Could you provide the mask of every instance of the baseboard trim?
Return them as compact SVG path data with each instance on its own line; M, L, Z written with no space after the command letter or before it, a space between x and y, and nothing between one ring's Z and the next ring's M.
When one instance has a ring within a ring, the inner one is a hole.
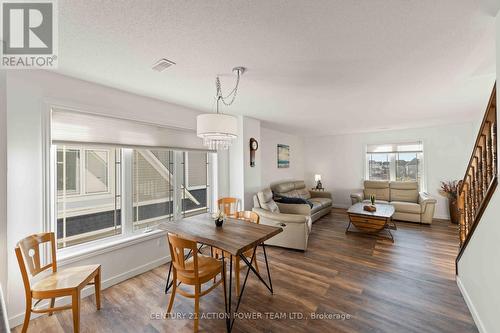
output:
M170 255L157 259L140 266L114 276L102 281L101 286L101 291L128 279L146 272L164 264L170 261ZM9 325L13 328L17 326L22 324L24 320L24 312L22 312L9 318ZM82 290L81 297L83 298L94 294L94 286L87 286ZM70 298L64 297L56 300L56 305L60 306L65 305L70 303ZM31 314L31 320L36 318L48 314ZM42 307L48 305L48 302L41 302L40 305Z
M470 311L474 321L480 333L487 333L477 311L464 286L459 276L456 276L456 282L461 293Z

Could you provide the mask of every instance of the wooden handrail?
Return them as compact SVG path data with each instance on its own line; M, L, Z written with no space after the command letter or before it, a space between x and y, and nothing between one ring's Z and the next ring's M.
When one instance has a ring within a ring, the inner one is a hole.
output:
M459 253L456 259L457 264L474 232L489 201L498 184L497 151L497 123L496 100L496 84L495 82L487 107L464 177L460 182L458 189L458 207L460 212L459 225L459 232L460 248Z

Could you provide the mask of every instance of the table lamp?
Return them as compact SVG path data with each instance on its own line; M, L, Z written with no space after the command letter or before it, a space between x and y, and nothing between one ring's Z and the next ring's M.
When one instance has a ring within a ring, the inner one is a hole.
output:
M322 189L321 176L320 174L316 174L315 177L314 177L317 184L316 185L316 189Z

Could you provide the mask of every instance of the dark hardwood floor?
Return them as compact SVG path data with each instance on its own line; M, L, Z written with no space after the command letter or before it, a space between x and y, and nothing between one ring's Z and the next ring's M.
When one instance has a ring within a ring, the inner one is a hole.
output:
M347 216L344 210L334 209L331 214L314 223L307 252L268 247L268 251L275 294L271 295L251 272L240 309L241 313L260 313L262 318L237 320L233 332L432 332L477 332L471 316L455 282L454 259L457 253L457 228L445 221L437 221L431 226L397 222L398 230L393 232L395 243L384 238L344 232L347 225ZM167 268L163 266L102 291L102 311L95 311L93 295L82 301L81 332L192 332L194 321L187 319L151 319L155 314L165 314L168 298L163 292ZM30 332L72 332L71 311L65 311L50 317L42 317L30 322ZM204 315L224 311L222 287L201 298L200 311ZM225 320L201 318L199 331L212 332L225 332ZM174 304L174 312L178 314L189 314L194 310L193 300L177 295ZM312 313L327 316L344 318L311 318ZM264 272L263 254L259 251L259 264ZM287 314L289 319L279 318L283 313ZM20 326L13 331L20 332Z

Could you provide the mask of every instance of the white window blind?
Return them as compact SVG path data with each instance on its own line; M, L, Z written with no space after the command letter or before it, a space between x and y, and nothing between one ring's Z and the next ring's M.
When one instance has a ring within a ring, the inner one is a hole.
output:
M187 130L175 128L163 127L159 125L138 122L136 121L116 118L58 108L53 108L51 115L51 138L53 143L79 143L102 144L129 147L162 147L183 150L201 150L206 151L201 139L197 137L195 130Z
M385 153L408 152L423 152L423 145L421 141L413 142L391 144L367 144L367 153Z
M202 152L188 152L186 157L186 162L187 166L186 171L186 183L188 189L192 187L206 186L207 182L207 154Z

